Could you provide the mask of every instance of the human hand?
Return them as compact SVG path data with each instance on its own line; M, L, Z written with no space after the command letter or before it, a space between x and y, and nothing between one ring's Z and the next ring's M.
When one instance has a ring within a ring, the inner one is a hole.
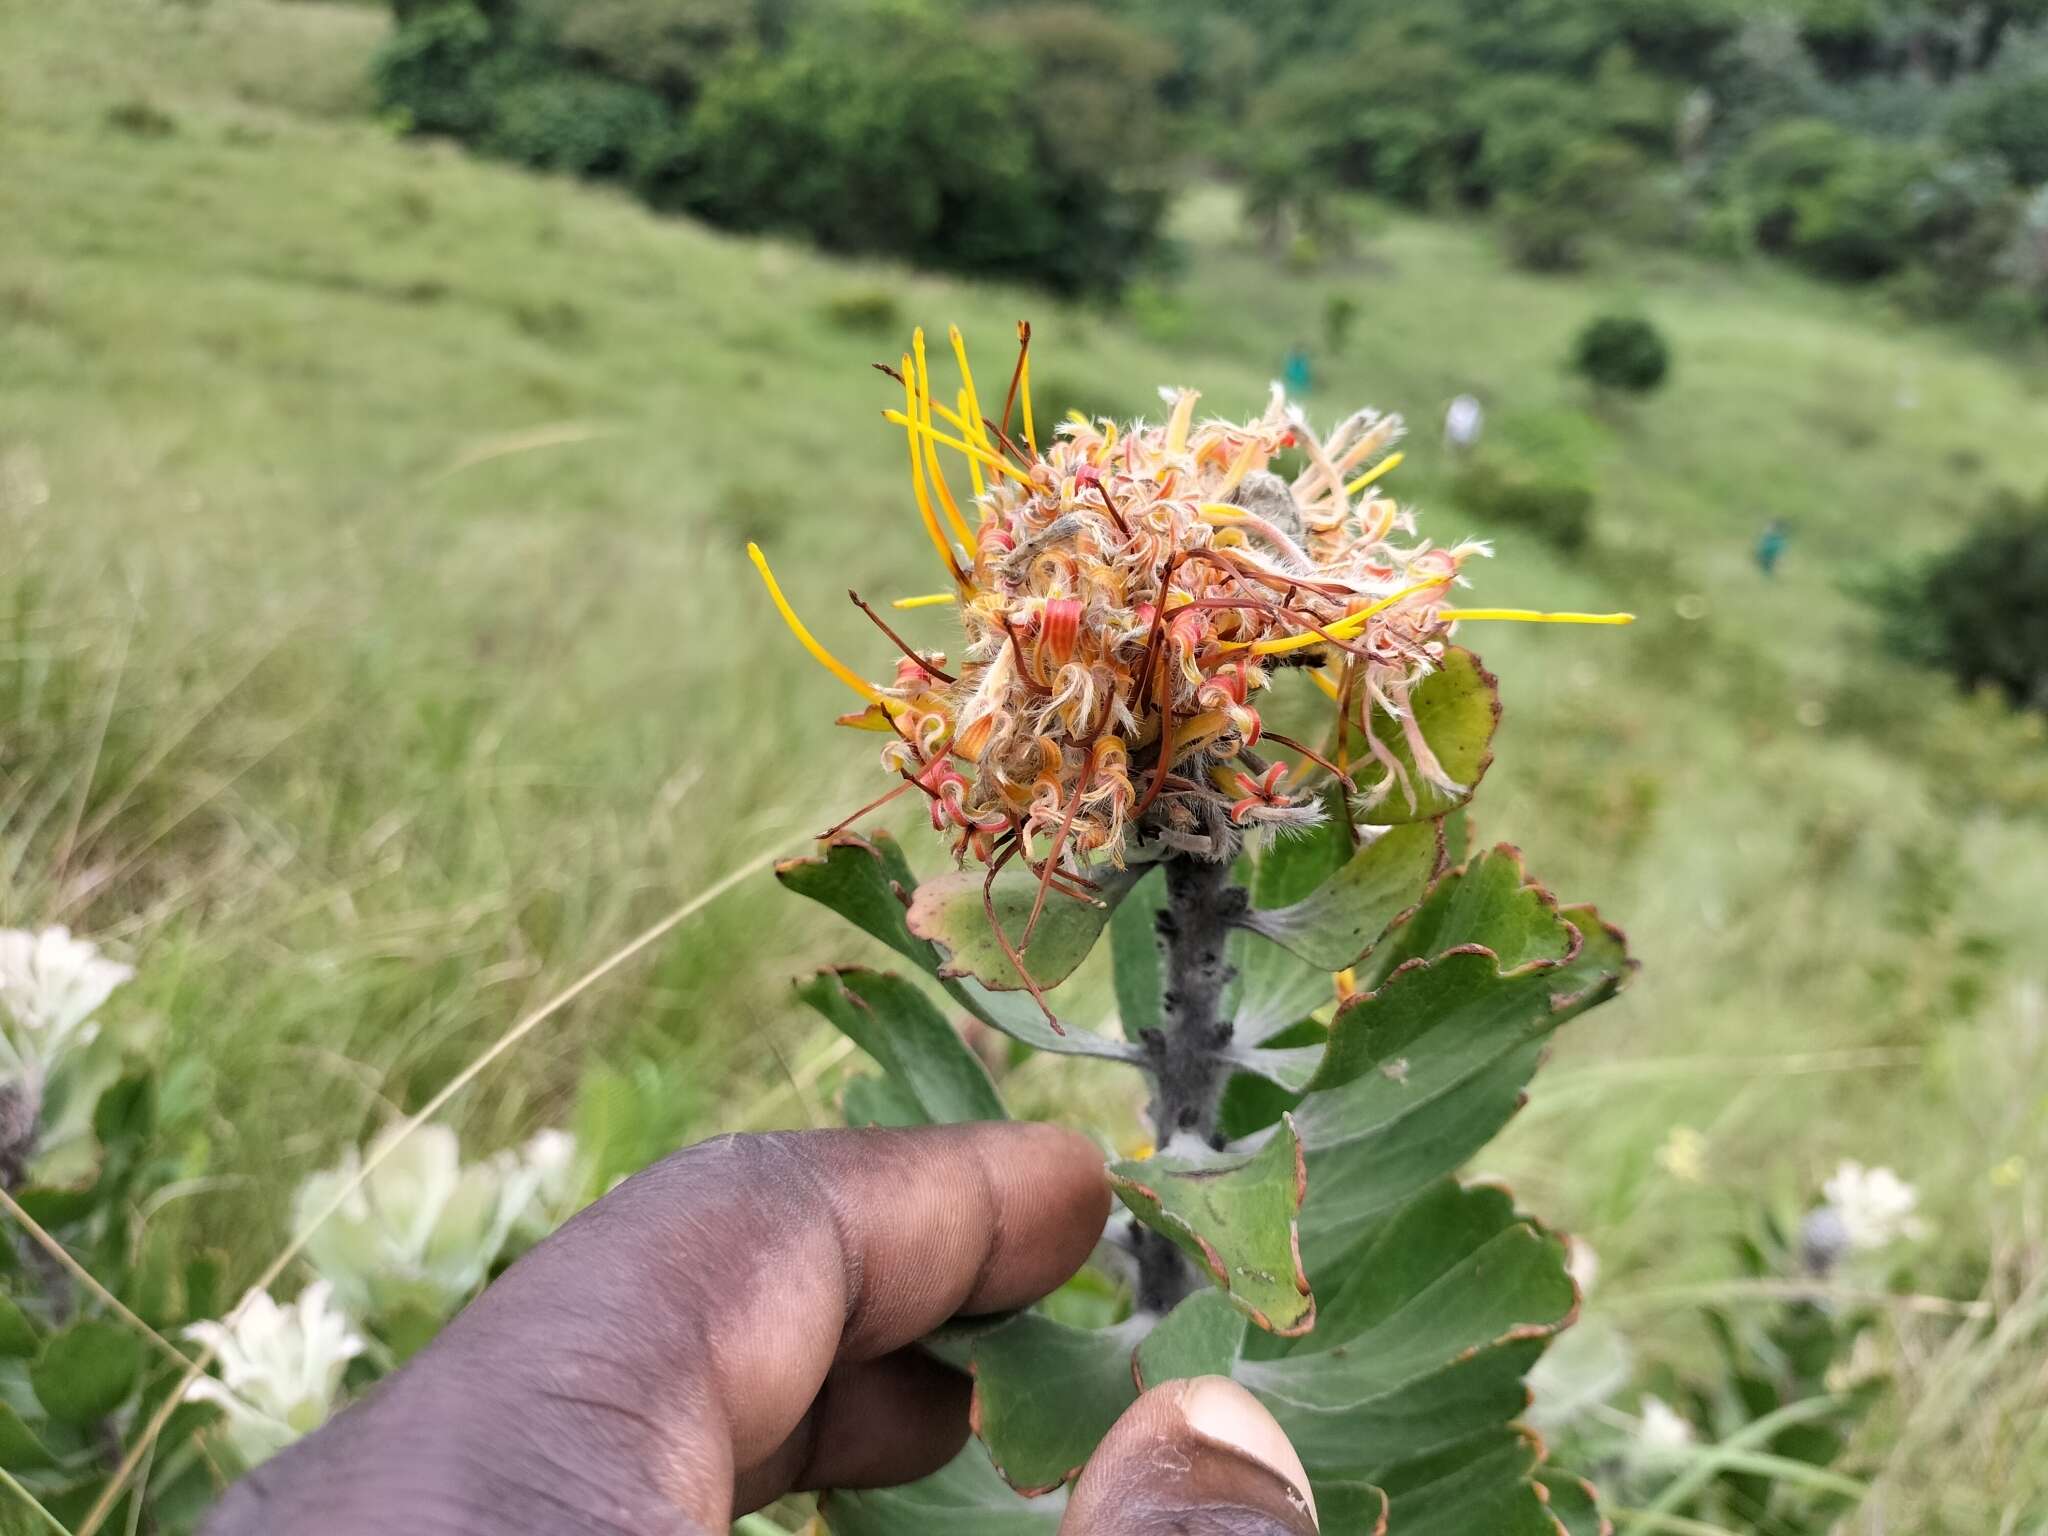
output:
M1098 1151L1081 1136L1042 1124L981 1124L898 1131L833 1131L721 1138L683 1151L621 1185L515 1264L415 1359L363 1402L237 1484L213 1515L206 1536L356 1536L705 1536L790 1490L884 1486L915 1479L942 1467L966 1441L970 1381L916 1349L915 1341L950 1318L1022 1307L1053 1290L1084 1263L1106 1222L1109 1198ZM1273 1419L1238 1385L1209 1378L1163 1385L1143 1395L1103 1440L1070 1498L1060 1536L1315 1536L1302 1465Z

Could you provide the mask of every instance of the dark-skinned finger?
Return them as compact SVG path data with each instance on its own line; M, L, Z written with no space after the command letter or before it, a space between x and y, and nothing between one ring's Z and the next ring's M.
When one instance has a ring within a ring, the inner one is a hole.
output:
M1144 1394L1114 1425L1090 1460L1070 1499L1059 1536L1318 1536L1315 1507L1299 1457L1269 1412L1246 1389L1220 1376L1167 1383Z

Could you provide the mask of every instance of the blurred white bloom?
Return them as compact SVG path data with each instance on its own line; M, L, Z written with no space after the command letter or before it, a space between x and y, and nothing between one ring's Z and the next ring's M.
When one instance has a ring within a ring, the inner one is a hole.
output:
M1914 1216L1918 1193L1887 1167L1867 1168L1849 1159L1841 1162L1834 1176L1823 1185L1827 1202L1840 1219L1851 1248L1864 1251L1881 1248L1901 1238L1917 1237L1924 1227Z
M1659 1454L1686 1449L1695 1442L1696 1433L1692 1424L1658 1396L1645 1394L1640 1403L1636 1442L1646 1453Z
M443 1315L465 1299L485 1278L531 1190L523 1180L510 1180L504 1159L463 1165L457 1135L445 1126L427 1125L391 1145L405 1131L402 1124L384 1131L365 1152L350 1148L337 1168L313 1175L301 1185L294 1203L294 1222L303 1229L387 1146L393 1149L310 1237L305 1251L314 1268L331 1283L343 1307L369 1317L413 1305Z
M518 1152L505 1154L507 1197L514 1210L514 1229L521 1238L535 1242L552 1232L586 1203L590 1170L583 1164L575 1135L559 1128L537 1132Z
M1672 1128L1656 1155L1657 1163L1673 1177L1688 1183L1703 1183L1706 1176L1706 1139L1697 1129L1686 1125L1677 1125Z
M1461 394L1452 401L1446 413L1444 433L1447 444L1455 448L1466 449L1478 442L1483 426L1483 408L1476 398L1468 394Z
M0 930L0 1010L6 1014L7 1027L0 1030L0 1061L10 1073L25 1074L38 1090L68 1051L89 1044L98 1030L91 1017L116 988L133 976L132 967L104 958L92 942L74 938L65 926L52 926L37 932L20 929Z
M199 1322L184 1330L189 1338L214 1350L222 1376L193 1382L186 1399L216 1404L225 1412L225 1438L249 1468L321 1425L331 1415L346 1364L364 1351L365 1343L333 1303L331 1285L315 1280L291 1305L280 1305L266 1292L250 1292L231 1322Z
M1600 1317L1582 1319L1552 1342L1526 1376L1532 1401L1522 1417L1529 1427L1547 1436L1561 1432L1601 1407L1627 1386L1634 1371L1630 1351L1619 1330Z

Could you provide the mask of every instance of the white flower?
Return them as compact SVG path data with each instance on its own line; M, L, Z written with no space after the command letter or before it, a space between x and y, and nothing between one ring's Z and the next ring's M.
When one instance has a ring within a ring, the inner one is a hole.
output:
M1645 1394L1639 1405L1639 1417L1635 1442L1646 1454L1661 1455L1685 1449L1695 1443L1696 1433L1692 1424L1658 1396Z
M312 1234L305 1250L314 1268L331 1282L343 1306L366 1317L414 1305L442 1315L464 1300L485 1279L530 1191L509 1186L503 1159L463 1165L456 1133L444 1126L425 1125L405 1137L403 1124L381 1134L364 1154L351 1147L337 1168L311 1176L301 1185L294 1203L294 1222L303 1229L387 1146L391 1151Z
M189 1338L214 1351L222 1375L193 1382L186 1399L216 1404L224 1410L226 1440L250 1468L326 1421L333 1409L345 1367L367 1347L333 1303L331 1285L315 1280L291 1305L280 1305L266 1292L251 1292L228 1322L197 1322L184 1330Z
M69 1050L89 1044L97 1031L90 1017L116 988L133 976L132 967L102 957L93 942L74 938L64 926L52 926L37 932L20 929L0 930L0 1006L11 1026L0 1031L5 1068L28 1077L37 1091Z
M1849 1159L1841 1162L1834 1176L1823 1185L1829 1207L1838 1215L1852 1248L1865 1251L1884 1247L1897 1240L1916 1236L1924 1229L1914 1215L1917 1204L1917 1192L1887 1167L1867 1168Z
M1469 394L1461 394L1452 401L1446 412L1444 433L1446 442L1455 448L1469 448L1479 440L1483 423L1483 409L1479 401Z
M575 1134L555 1128L537 1132L516 1154L505 1154L507 1199L515 1207L514 1230L526 1241L536 1241L552 1232L586 1203L590 1171L580 1157Z

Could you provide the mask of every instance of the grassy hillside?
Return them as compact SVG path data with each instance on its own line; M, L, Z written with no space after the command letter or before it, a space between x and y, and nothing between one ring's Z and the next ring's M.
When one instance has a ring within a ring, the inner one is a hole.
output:
M1346 354L1316 358L1316 416L1372 401L1423 422L1399 481L1437 535L1498 534L1487 600L1638 611L1633 630L1490 629L1475 636L1508 701L1480 831L1519 842L1558 889L1619 916L1647 967L1628 1000L1574 1027L1507 1144L1502 1170L1604 1255L1601 1297L1652 1355L1697 1347L1664 1291L1724 1274L1725 1237L1757 1197L1802 1200L1838 1156L1893 1163L1919 1181L1942 1236L1911 1281L1957 1295L2042 1286L2048 1042L2038 990L2048 896L2048 774L2040 728L1887 662L1844 584L1876 563L1948 541L1986 487L2048 480L2048 404L2039 377L1780 273L1650 257L1568 282L1513 273L1474 230L1363 211L1356 255L1300 275L1241 242L1228 195L1204 192L1181 210L1187 277L1118 317L657 220L623 199L398 140L362 112L361 71L383 23L371 10L269 0L0 2L0 923L63 920L122 942L215 1115L209 1179L184 1205L253 1272L281 1232L289 1186L395 1105L413 1106L516 1017L640 928L746 859L793 847L880 788L867 740L829 730L838 686L802 658L760 597L742 550L758 537L816 630L847 655L880 655L842 591L918 592L932 585L873 360L902 343L830 324L834 301L886 291L909 322L959 322L993 359L1027 313L1043 388L1141 410L1158 383L1195 383L1220 411L1252 408L1291 341L1316 335L1330 293L1355 296L1364 316ZM690 1130L804 1122L831 1089L826 1040L786 997L805 964L858 950L759 875L548 1026L462 1100L461 1120L486 1147L559 1117L585 1060L656 1059ZM1921 1407L1887 1476L1933 1529L1986 1530L2045 1489L2040 1380L2015 1355L1976 1351L1968 1379L1911 1314L1894 1342ZM1451 509L1431 422L1464 389L1486 398L1497 437L1566 445L1600 486L1596 547L1571 561ZM1576 326L1617 303L1647 310L1674 341L1675 378L1645 405L1595 408L1558 367ZM1705 1133L1706 1182L1674 1181L1652 1156L1674 1124ZM1748 548L1768 517L1796 523L1779 578L1758 576ZM1056 1103L1042 1062L1016 1084L1026 1105Z

